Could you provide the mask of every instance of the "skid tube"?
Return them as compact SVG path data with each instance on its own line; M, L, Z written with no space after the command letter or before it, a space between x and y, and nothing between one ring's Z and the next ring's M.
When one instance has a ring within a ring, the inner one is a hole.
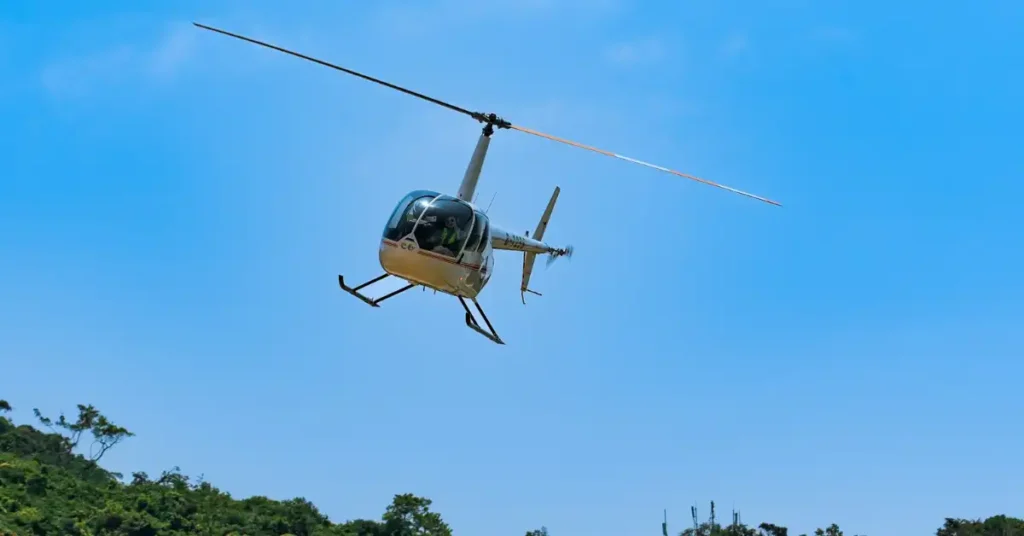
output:
M464 308L466 313L466 325L493 342L502 345L506 344L498 335L489 321L486 315L476 299L471 299L488 327L489 332L482 329L472 314L463 297L457 295L457 297Z
M354 296L364 302L373 307L379 307L379 303L389 298L413 288L415 284L410 284L402 288L385 295L379 298L371 299L358 291L368 286L381 281L391 275L386 273L359 285L355 287L349 287L345 284L343 276L339 274L338 279L339 285L341 289Z

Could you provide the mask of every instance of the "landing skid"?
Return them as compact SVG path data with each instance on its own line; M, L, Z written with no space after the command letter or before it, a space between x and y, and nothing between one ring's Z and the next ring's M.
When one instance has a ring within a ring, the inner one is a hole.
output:
M379 298L371 299L358 291L368 286L381 281L391 275L386 273L380 276L355 287L348 287L345 283L342 275L338 276L339 285L341 289L354 296L364 302L373 307L379 307L379 303L389 298L413 288L416 284L410 284L402 288L385 295Z
M456 296L464 308L466 313L466 325L493 342L501 345L505 344L498 335L489 321L486 315L476 300L472 300L477 309L487 325L489 332L482 329L475 319L462 296Z
M340 288L372 307L379 307L380 302L413 288L417 284L410 283L404 287L378 298L374 299L362 294L360 290L387 278L390 274L386 273L355 287L346 286L343 275L337 276ZM477 300L472 300L489 329L485 331L478 323L468 307L465 300L462 296L456 296L466 311L466 325L491 341L501 345L505 344L495 331Z

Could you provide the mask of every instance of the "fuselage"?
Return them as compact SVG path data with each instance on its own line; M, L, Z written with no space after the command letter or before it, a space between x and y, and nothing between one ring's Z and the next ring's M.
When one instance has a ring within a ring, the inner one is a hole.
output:
M490 221L486 214L470 202L429 190L419 190L407 194L396 206L383 233L379 249L380 264L387 273L445 293L474 298L483 290L494 271L494 250L509 250L538 253L545 253L552 250L550 246L524 235L508 232Z

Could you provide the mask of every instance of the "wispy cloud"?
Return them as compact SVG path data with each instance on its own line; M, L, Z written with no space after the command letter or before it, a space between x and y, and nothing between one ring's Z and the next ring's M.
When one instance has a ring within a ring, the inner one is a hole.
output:
M494 0L487 2L479 2L471 0L447 0L445 3L454 8L470 11L469 15L496 14L534 16L555 14L561 12L577 12L585 11L597 14L606 13L621 6L619 0Z
M824 43L828 43L845 46L850 46L855 45L858 41L857 35L851 30L846 28L830 26L823 26L812 29L811 33L811 38L816 41Z
M749 42L748 38L745 34L737 33L728 37L722 46L720 51L722 55L728 58L733 58L738 56L747 50L749 46Z
M108 80L121 77L134 56L134 49L129 46L119 46L76 57L62 60L48 65L42 70L41 79L43 86L51 95L64 97L79 95L97 83L98 80Z
M616 13L622 6L622 0L489 0L485 1L467 0L436 0L432 2L421 0L400 4L387 4L375 13L375 23L383 30L405 34L435 34L454 25L486 23L491 20L500 26L500 22L544 19L561 16L584 17L602 17Z
M40 81L44 89L52 95L59 97L71 97L86 93L98 85L103 85L141 76L153 81L167 81L173 78L196 52L196 37L187 24L176 24L168 29L158 41L148 46L135 44L121 44L63 59L46 65L40 73Z
M663 44L659 39L653 38L645 38L638 40L618 43L608 47L605 51L605 58L610 62L622 65L648 64L657 62L663 59L665 55L665 48Z
M149 71L153 75L160 78L168 78L176 74L182 67L196 52L198 34L191 25L179 24L171 28L165 36L150 53Z
M483 16L516 16L529 18L554 15L561 13L572 13L589 12L595 14L605 14L620 7L620 0L490 0L486 2L471 0L438 0L432 3L426 2L414 2L401 7L406 10L414 7L422 12L432 12L451 17L468 18L473 19Z

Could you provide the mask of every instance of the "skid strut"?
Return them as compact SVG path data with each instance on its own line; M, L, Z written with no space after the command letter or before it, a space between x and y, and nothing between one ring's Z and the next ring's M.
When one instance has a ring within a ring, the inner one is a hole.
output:
M501 345L505 344L497 334L480 305L475 299L472 300L477 309L488 327L489 332L482 329L475 319L462 296L456 296L464 308L466 313L466 322L467 326L492 341Z
M378 277L354 287L348 287L345 283L342 275L338 275L339 286L345 291L371 306L375 307L379 307L379 303L389 298L413 288L416 284L410 284L402 288L385 295L379 298L371 299L358 291L368 286L381 281L391 275L386 273Z

